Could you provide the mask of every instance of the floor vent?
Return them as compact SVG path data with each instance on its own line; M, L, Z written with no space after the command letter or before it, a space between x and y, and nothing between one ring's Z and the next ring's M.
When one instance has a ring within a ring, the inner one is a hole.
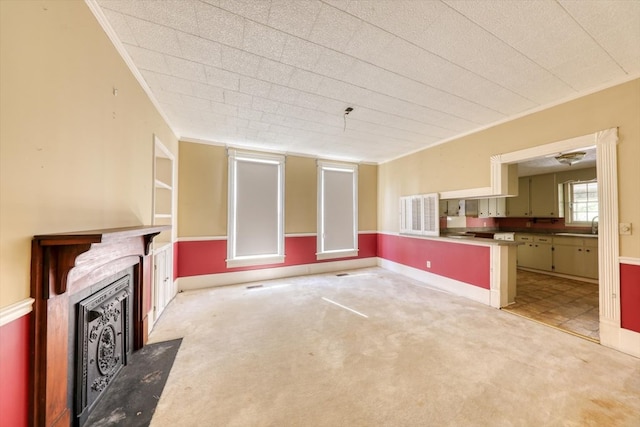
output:
M346 273L340 273L335 276L339 277L347 276L350 274Z
M264 286L261 284L257 285L251 285L246 287L246 289L250 289L261 288Z

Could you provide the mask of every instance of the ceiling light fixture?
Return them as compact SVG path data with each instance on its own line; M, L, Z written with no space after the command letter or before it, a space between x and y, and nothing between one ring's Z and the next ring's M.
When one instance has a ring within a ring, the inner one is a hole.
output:
M585 152L572 152L574 153L570 153L560 154L560 155L555 157L555 158L559 163L571 166L572 165L582 160L586 154Z

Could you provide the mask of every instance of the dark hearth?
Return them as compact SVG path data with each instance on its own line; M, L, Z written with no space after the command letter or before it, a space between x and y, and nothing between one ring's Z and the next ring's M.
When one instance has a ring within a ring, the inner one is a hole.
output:
M100 398L124 366L131 352L131 328L130 323L132 284L132 273L127 271L124 276L84 299L77 304L77 333L75 382L76 386L75 396L77 424L82 425Z

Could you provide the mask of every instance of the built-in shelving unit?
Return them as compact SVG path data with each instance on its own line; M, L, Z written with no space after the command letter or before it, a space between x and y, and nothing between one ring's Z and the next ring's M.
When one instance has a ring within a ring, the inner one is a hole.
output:
M154 140L154 186L153 209L153 225L174 225L174 193L173 193L175 177L174 168L174 157L168 149L164 146L157 136ZM154 240L154 249L173 242L174 226L172 229L163 233Z
M151 328L169 302L176 295L176 288L173 278L173 244L176 234L175 199L174 191L176 174L174 156L162 143L156 136L154 140L153 175L154 183L153 200L153 212L152 225L167 225L171 228L162 232L153 241L153 258L154 262L153 273L153 287L152 291L153 303L149 327Z

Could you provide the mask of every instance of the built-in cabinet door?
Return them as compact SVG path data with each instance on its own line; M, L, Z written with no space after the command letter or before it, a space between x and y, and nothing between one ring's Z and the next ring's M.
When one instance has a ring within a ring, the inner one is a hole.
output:
M175 286L173 280L173 266L172 249L171 245L166 245L154 251L154 286L153 290L154 306L154 322L157 320L176 293Z
M598 239L585 239L584 244L584 260L583 267L584 265L583 273L584 277L586 277L594 279L598 279L598 272L599 268L598 261Z
M506 217L506 198L492 198L488 200L489 217Z
M529 189L530 201L530 208L531 212L530 216L535 217L559 217L559 211L558 193L555 174L546 174L544 175L537 175L531 177Z
M481 218L486 218L490 217L489 204L490 199L479 199L478 202L478 217Z
M579 276L580 264L582 261L582 247L580 246L555 244L553 253L554 259L554 272L569 275Z
M518 179L518 196L508 198L507 203L507 216L512 217L526 217L530 216L529 197L529 177L524 177Z

